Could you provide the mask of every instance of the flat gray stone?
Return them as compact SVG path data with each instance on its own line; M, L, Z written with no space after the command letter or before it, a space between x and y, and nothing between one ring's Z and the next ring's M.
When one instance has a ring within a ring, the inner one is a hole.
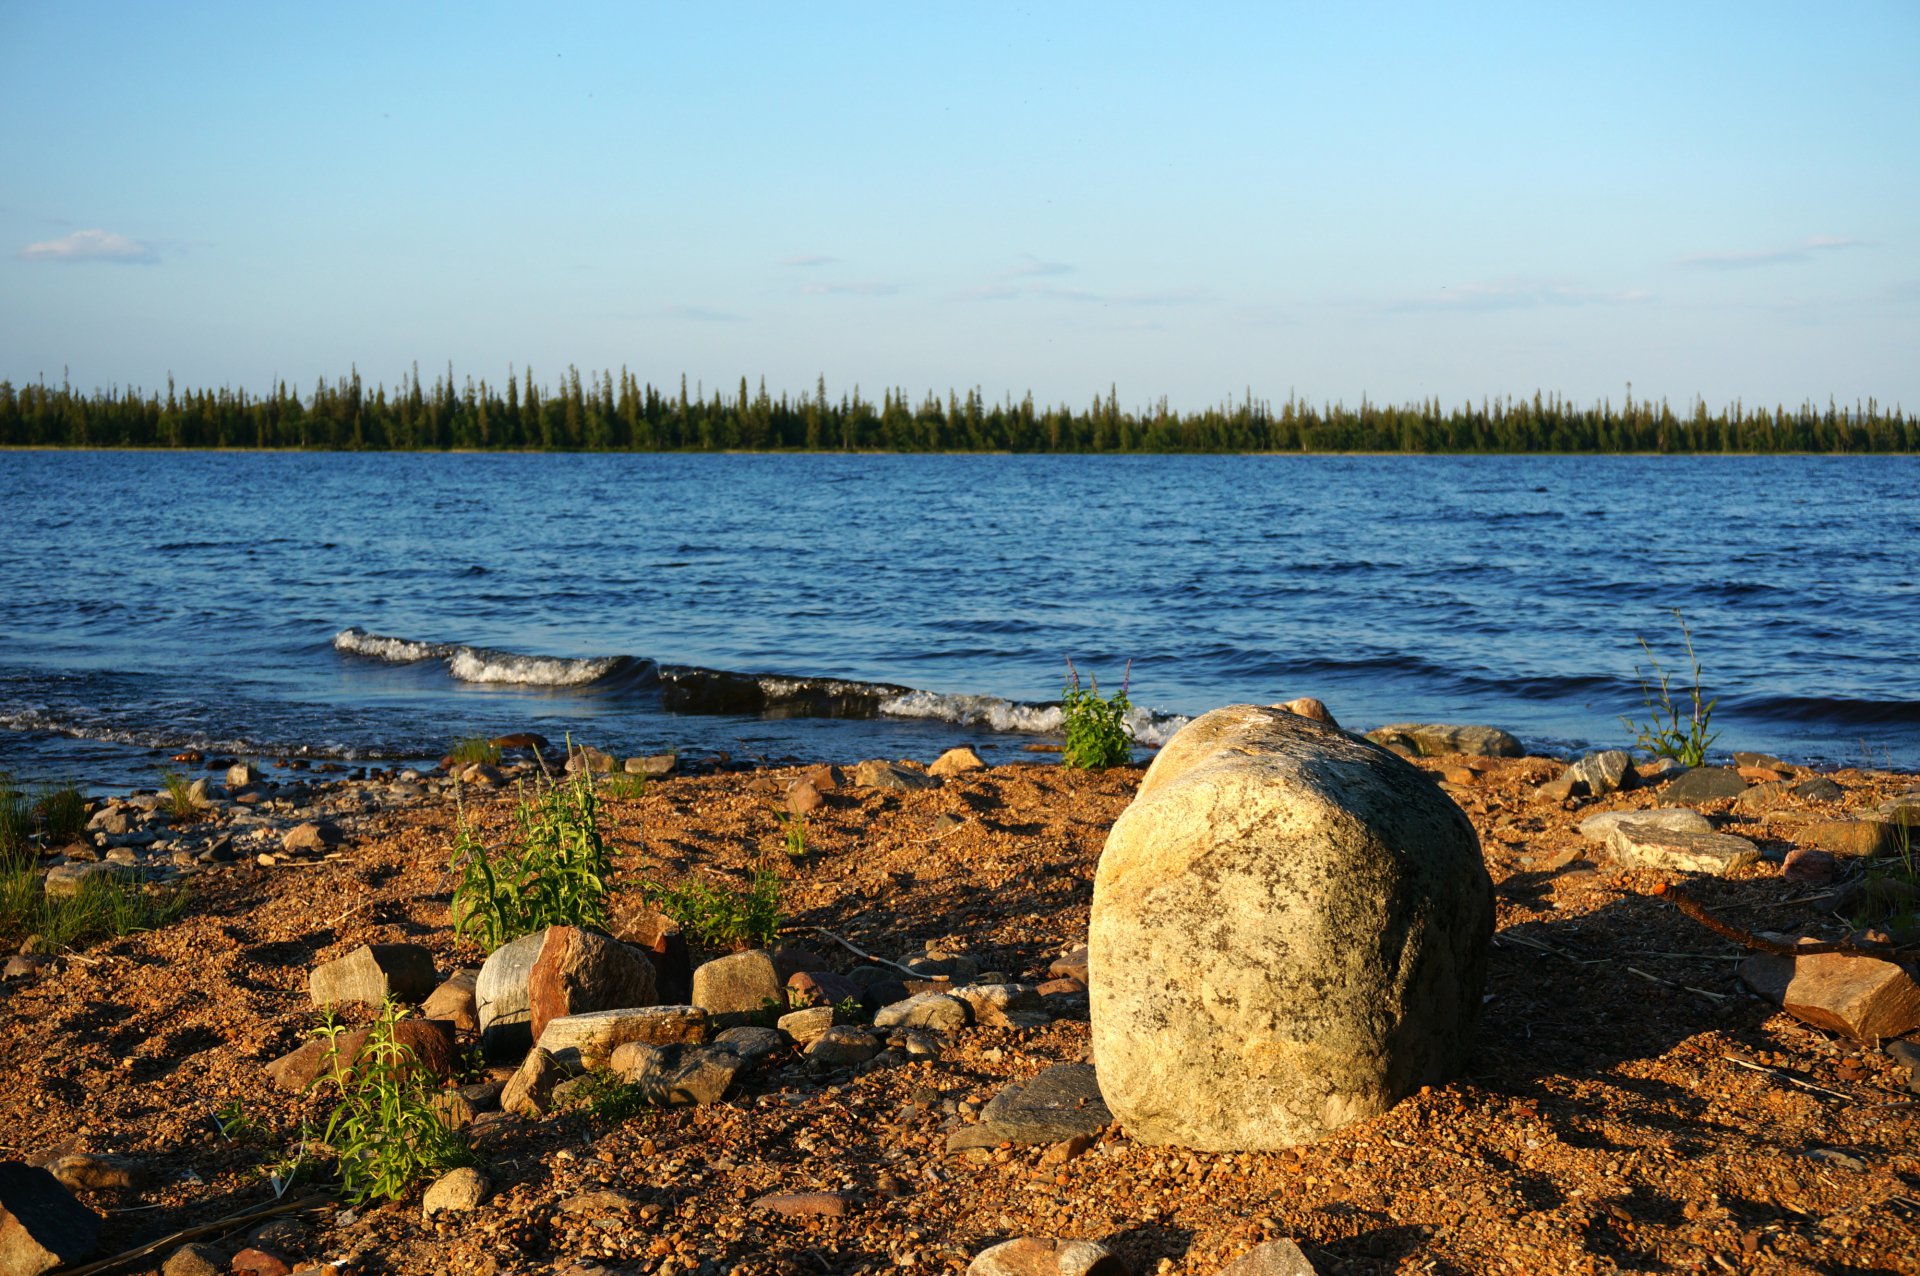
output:
M770 1009L784 1010L787 1005L784 980L770 953L752 950L707 961L694 970L692 980L692 1003L708 1011L717 1023L729 1026L741 1025Z
M1751 786L1733 767L1696 767L1670 782L1661 793L1659 799L1663 805L1687 805L1737 797Z
M1606 843L1616 828L1625 823L1633 823L1673 832L1710 833L1714 831L1711 821L1699 812L1686 808L1663 808L1665 809L1612 811L1597 813L1581 821L1577 829L1583 837L1592 842Z
M918 790L938 787L941 781L924 773L883 761L872 760L859 763L853 769L852 783L856 786L896 790Z
M398 944L365 945L344 957L319 965L310 973L309 988L314 1005L321 1007L357 1003L378 1007L388 998L415 1003L431 994L437 982L432 953L422 945Z
M1616 826L1608 839L1608 847L1615 861L1625 866L1725 876L1759 859L1759 848L1747 839L1729 834L1673 831L1645 824L1628 822Z
M1637 786L1638 780L1630 755L1623 750L1607 750L1586 755L1569 767L1566 776L1578 787L1584 787L1585 792L1594 796L1602 796Z
M970 1011L967 1003L946 993L929 992L916 995L883 1007L875 1015L873 1023L876 1029L906 1028L924 1028L939 1031L954 1031L966 1026Z
M731 1050L750 1066L756 1066L782 1049L786 1043L780 1032L770 1028L754 1026L741 1026L724 1030L715 1037L713 1044Z
M653 1046L705 1042L711 1028L708 1012L696 1006L651 1006L608 1010L558 1017L548 1022L536 1044L569 1072L607 1068L617 1048L632 1041Z
M1220 1269L1219 1276L1316 1276L1315 1269L1297 1244L1288 1238L1262 1243Z
M1113 1123L1113 1117L1102 1097L1092 1064L1059 1064L1043 1070L1032 1079L1007 1085L982 1110L979 1123L954 1131L946 1142L949 1152L972 1147L994 1147L1004 1143L1026 1146L1058 1143L1078 1136L1095 1136Z
M1368 733L1366 738L1391 748L1396 746L1418 756L1451 755L1518 757L1525 753L1518 739L1504 730L1482 725L1461 725L1422 723L1388 724Z

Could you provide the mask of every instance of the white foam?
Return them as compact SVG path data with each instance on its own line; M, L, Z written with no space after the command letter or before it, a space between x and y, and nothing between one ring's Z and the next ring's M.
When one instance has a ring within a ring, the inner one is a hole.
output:
M594 682L612 669L618 658L589 658L573 659L534 656L465 647L454 648L448 662L450 674L458 680L474 683L543 686L574 686Z
M350 627L335 635L332 644L336 650L397 663L412 663L430 659L443 658L453 649L444 644L435 644L369 633L357 627Z
M1000 731L1033 734L1060 734L1064 728L1064 713L1059 705L1024 703L986 695L954 695L915 691L885 700L879 710L886 716L942 720ZM1190 719L1180 715L1161 714L1137 705L1129 712L1127 720L1137 744L1160 745Z

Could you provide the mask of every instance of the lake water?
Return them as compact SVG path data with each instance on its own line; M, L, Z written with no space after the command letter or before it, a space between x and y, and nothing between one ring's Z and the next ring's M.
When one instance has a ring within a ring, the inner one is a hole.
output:
M1410 720L1493 723L1550 750L1627 743L1618 715L1639 710L1640 635L1672 666L1683 663L1673 608L1691 622L1724 750L1755 747L1800 759L1920 767L1920 458L1176 457L267 454L0 452L0 768L23 780L151 784L173 750L418 761L462 736L534 729L627 753L671 749L749 759L927 758L962 742L1001 762L1050 739L1067 656L1111 689L1130 659L1140 738L1157 742L1188 716L1219 704L1319 696L1349 728Z

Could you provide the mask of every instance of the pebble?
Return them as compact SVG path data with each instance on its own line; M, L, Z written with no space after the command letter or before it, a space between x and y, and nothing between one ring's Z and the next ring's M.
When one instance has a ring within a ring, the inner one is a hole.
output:
M754 1211L772 1213L787 1217L843 1217L850 1211L853 1202L849 1194L838 1192L801 1192L797 1193L774 1193L763 1196L754 1201L751 1207Z

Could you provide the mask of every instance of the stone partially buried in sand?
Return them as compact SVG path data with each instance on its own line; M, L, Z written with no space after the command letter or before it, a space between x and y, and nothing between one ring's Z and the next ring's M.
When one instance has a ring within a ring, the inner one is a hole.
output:
M1451 754L1475 756L1513 757L1523 756L1524 751L1519 741L1506 731L1488 726L1420 723L1402 723L1383 726L1367 733L1367 738L1387 747L1417 756L1437 756Z
M483 964L475 986L475 1003L485 1057L494 1062L518 1062L533 1045L528 987L530 974L545 941L544 931L517 938L495 950Z
M1101 1091L1119 1123L1138 1141L1224 1151L1280 1148L1314 1140L1386 1109L1421 1085L1442 1083L1465 1066L1478 1020L1493 924L1492 888L1470 821L1419 770L1383 749L1280 710L1235 705L1197 718L1165 745L1109 836L1096 873L1089 938L1091 1035Z
M1920 986L1895 962L1838 952L1799 956L1757 954L1740 963L1740 978L1756 993L1804 1022L1863 1041L1898 1037L1920 1027Z
M1726 876L1759 860L1759 851L1754 843L1737 835L1681 831L1632 821L1617 824L1609 834L1607 845L1614 861L1626 867Z

